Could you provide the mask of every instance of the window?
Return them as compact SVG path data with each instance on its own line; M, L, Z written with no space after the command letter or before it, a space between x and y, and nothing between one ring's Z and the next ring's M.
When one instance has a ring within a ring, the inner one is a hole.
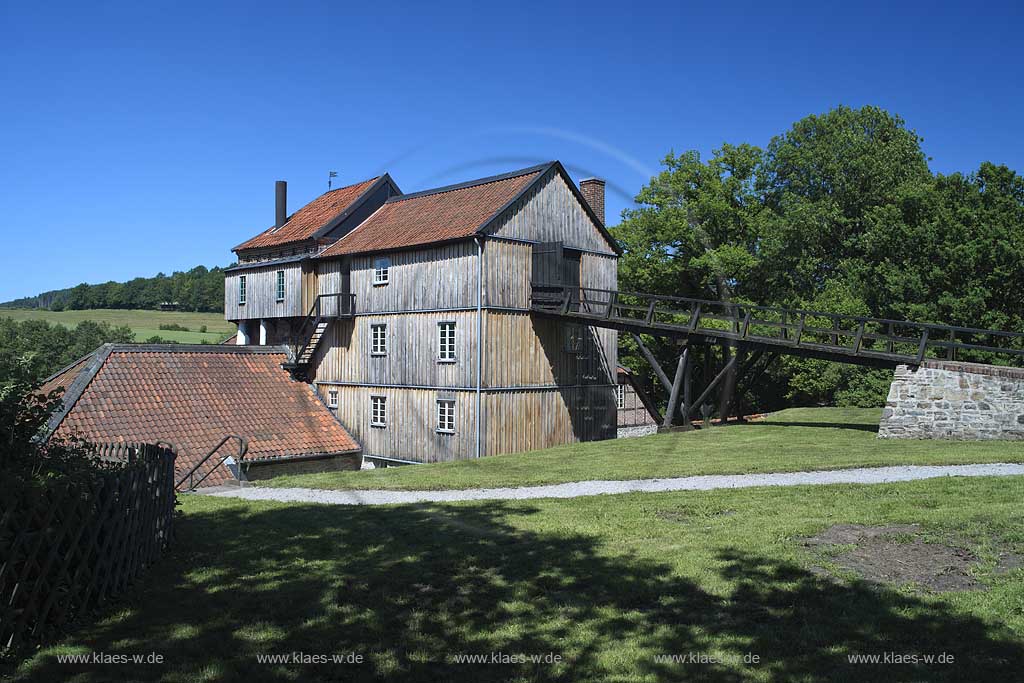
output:
M376 356L385 356L387 353L387 326L384 324L375 324L371 326L371 355Z
M456 361L456 322L440 322L438 325L438 362L452 362Z
M616 396L617 408L621 410L625 408L625 385L619 383L616 388Z
M281 270L276 272L276 300L279 302L284 301L285 297L285 271Z
M386 427L387 423L387 398L383 396L371 396L371 418L370 422L371 426L382 427Z
M444 433L455 433L455 403L454 399L438 399L436 403L437 405L437 432Z
M387 258L379 258L374 261L374 274L373 285L385 285L389 283L389 278L390 260Z
M328 392L328 406L335 409L338 405L338 398L339 392L335 389L329 389Z
M245 305L246 301L246 275L240 275L238 282L238 305Z
M584 350L583 337L583 330L581 326L577 325L570 325L565 328L565 350L570 353L574 353L578 355L582 355Z

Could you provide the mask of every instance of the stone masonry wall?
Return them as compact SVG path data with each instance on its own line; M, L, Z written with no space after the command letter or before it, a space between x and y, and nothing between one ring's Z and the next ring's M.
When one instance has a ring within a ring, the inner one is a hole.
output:
M619 427L617 430L617 438L633 438L646 436L658 433L658 427L654 424L643 425L628 427Z
M336 471L359 470L363 459L360 454L349 455L331 456L319 458L256 462L251 463L246 473L246 478L252 481L287 475Z
M877 434L881 438L980 440L1004 439L1024 439L1024 373L1023 369L940 361L926 361L920 368L902 365L897 367Z

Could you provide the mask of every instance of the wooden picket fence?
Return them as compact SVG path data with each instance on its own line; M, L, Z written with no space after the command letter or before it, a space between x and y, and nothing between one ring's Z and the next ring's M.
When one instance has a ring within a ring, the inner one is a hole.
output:
M173 449L151 444L114 444L96 448L96 458L123 465L98 472L86 479L71 481L58 479L52 484L0 488L0 651L43 641L59 633L76 617L122 592L162 555L172 538L175 502Z

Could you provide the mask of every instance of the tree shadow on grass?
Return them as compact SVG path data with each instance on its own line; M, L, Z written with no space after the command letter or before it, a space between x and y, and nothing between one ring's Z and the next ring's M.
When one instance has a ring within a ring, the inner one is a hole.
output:
M859 584L839 585L793 565L741 550L722 551L717 558L725 592L714 593L680 576L665 562L610 555L597 537L557 531L527 532L514 524L541 511L532 505L494 502L468 505L349 508L318 506L259 507L233 503L215 511L191 512L182 519L176 550L148 574L147 585L134 592L126 612L113 608L104 620L82 628L69 642L72 652L162 653L166 664L59 664L52 653L42 653L21 668L22 679L55 681L167 680L475 680L756 680L1008 680L1024 656L1021 644L978 619L953 613L943 604ZM846 654L887 652L954 653L955 664L923 666L848 665ZM364 664L260 663L257 654L309 655L359 653ZM457 664L457 654L561 655L562 663ZM701 664L658 661L660 656L696 654L741 659L748 651L761 657L757 666L713 661Z
M792 427L801 427L824 428L865 431L876 433L880 430L878 424L861 423L851 422L812 422L790 421L776 421L771 421L747 423L750 424L760 424L769 426Z

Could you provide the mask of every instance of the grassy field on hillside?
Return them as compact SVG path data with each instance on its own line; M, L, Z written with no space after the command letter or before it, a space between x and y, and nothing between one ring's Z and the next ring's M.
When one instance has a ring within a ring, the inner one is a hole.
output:
M1024 569L998 569L1007 552L1024 553L1023 477L935 480L897 484L621 495L577 499L344 508L184 496L173 552L148 572L132 593L61 643L39 651L19 668L14 680L60 681L371 680L577 681L991 681L1016 679L1024 654ZM909 585L873 584L837 570L832 559L815 555L804 538L844 525L915 525L915 541L937 550L952 545L976 560L971 570L972 590L932 593ZM163 664L59 664L57 656L161 654ZM944 663L851 664L850 656L884 656L944 657ZM458 664L466 654L492 659L497 652L505 664ZM341 659L332 664L296 663L292 654ZM289 658L284 662L259 661L268 655ZM539 656L535 664L509 658Z
M403 490L522 486L596 479L614 480L699 475L835 469L839 468L901 464L951 464L997 462L1024 462L1024 444L1013 442L976 442L881 440L876 438L880 409L814 408L784 410L761 422L682 433L569 445L529 453L494 456L473 460L353 472L335 472L284 476L258 482L262 486L332 489L380 489Z
M223 315L218 313L172 312L145 310L100 309L65 311L59 312L35 309L0 309L0 318L9 317L18 321L31 320L40 320L72 327L85 320L108 323L113 326L125 325L132 329L139 343L153 336L158 336L166 340L182 343L218 343L234 333L236 327L224 319ZM190 332L159 330L160 324L175 324L188 328ZM208 328L206 333L198 332L203 324Z

